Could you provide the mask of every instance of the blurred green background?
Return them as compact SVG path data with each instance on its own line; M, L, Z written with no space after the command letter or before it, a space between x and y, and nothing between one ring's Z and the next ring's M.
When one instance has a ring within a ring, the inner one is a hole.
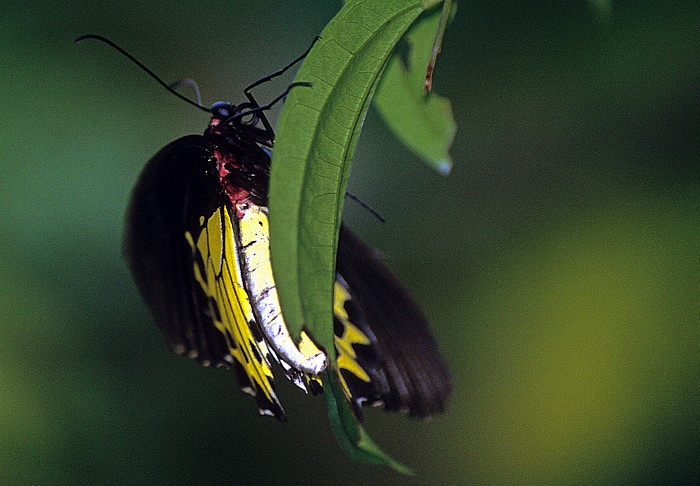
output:
M278 385L291 420L284 425L258 416L252 400L239 391L233 373L207 369L168 353L128 274L120 249L125 207L140 169L159 148L181 135L203 132L208 117L174 98L113 51L98 43L73 46L74 36L98 32L124 46L165 79L196 78L207 105L218 100L240 101L244 85L282 66L303 51L338 9L341 2L114 2L5 2L0 20L0 132L0 246L0 484L304 484L610 484L689 483L699 480L700 434L700 4L696 2L613 2L610 10L592 8L592 2L461 2L436 71L435 90L451 98L459 128L452 152L456 167L448 178L433 173L391 137L374 110L369 112L349 187L389 221L383 225L348 201L347 222L380 250L425 308L455 378L455 391L447 414L425 423L373 410L367 418L367 429L391 454L419 470L414 478L401 477L388 469L354 463L341 454L327 423L323 400L303 396L284 383ZM287 80L260 88L258 99L269 99L285 88Z

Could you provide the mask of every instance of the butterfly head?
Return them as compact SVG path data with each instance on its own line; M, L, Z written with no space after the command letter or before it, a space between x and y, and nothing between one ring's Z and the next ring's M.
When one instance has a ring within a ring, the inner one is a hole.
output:
M227 129L243 129L247 127L256 126L260 120L258 113L257 106L247 102L236 105L229 102L215 102L211 108L211 119L209 126L216 131L224 131Z

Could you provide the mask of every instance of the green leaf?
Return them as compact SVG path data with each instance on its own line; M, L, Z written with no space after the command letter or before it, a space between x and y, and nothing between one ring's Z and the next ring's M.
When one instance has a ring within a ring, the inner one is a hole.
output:
M427 66L430 59L433 43L442 15L450 15L437 9L422 16L410 29L404 38L408 54L403 60L401 50L395 51L388 63L377 88L374 98L374 104L389 127L406 146L440 173L448 174L453 166L449 151L456 131L456 127L449 100L432 92L424 95L424 86Z
M311 87L298 87L290 92L281 115L274 151L270 184L270 236L272 264L283 313L291 333L298 336L304 327L328 353L334 353L333 316L333 284L335 280L335 260L343 205L351 163L363 121L379 78L400 39L423 12L439 4L441 0L350 0L326 27L305 60L296 78L296 82L311 83ZM349 456L362 461L387 465L407 475L411 471L387 456L371 439L354 415L340 387L333 362L324 375L330 419L338 441Z
M386 465L403 474L413 475L414 471L390 457L377 446L358 421L350 408L337 377L335 370L330 367L324 374L324 383L326 383L326 396L329 418L336 437L342 449L355 460L368 463Z
M326 350L333 350L332 294L338 233L350 166L359 134L376 82L395 46L421 13L440 3L440 1L395 0L369 1L355 0L348 2L326 27L304 62L295 80L312 83L312 87L300 87L291 91L281 115L273 158L270 191L271 248L273 268L284 315L291 332L297 336L304 325Z

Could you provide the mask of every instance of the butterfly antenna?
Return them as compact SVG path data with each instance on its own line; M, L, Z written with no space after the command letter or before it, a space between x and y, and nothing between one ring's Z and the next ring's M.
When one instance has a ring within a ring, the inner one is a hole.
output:
M110 40L100 35L92 34L87 34L79 37L74 40L75 45L87 40L96 40L105 43L119 52L135 64L172 94L186 102L210 114L210 110L198 103L193 101L179 93L137 59L125 50Z
M289 69L304 59L308 54L311 50L315 44L320 38L320 36L316 36L313 40L311 44L304 53L297 58L281 69L271 74L259 79L244 89L244 93L247 94L254 88L275 78L285 73Z
M346 196L354 201L366 210L380 222L385 223L385 219L377 212L366 203L356 196L350 192L346 192Z
M287 96L292 89L300 86L307 87L312 87L312 83L306 82L295 82L290 84L286 90L281 94L268 103L264 105L255 107L237 114L235 118L244 118L252 114L256 114L270 109L276 104Z

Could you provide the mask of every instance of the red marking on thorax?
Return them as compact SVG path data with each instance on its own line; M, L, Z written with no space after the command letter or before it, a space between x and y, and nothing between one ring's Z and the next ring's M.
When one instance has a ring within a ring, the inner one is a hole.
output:
M214 155L218 163L218 173L221 185L232 204L235 209L237 217L242 218L250 205L250 199L251 195L249 191L240 187L233 186L229 181L227 177L231 174L231 170L229 170L229 166L235 169L239 168L234 157L224 157L219 149L214 149Z

